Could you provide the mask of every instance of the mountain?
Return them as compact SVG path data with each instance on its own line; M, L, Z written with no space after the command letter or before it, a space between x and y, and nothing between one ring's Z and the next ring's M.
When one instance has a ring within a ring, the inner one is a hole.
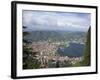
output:
M79 40L83 40L85 37L86 33L84 32L80 32L66 31L29 31L29 33L30 35L25 36L24 39L26 39L32 42L35 41L49 41L47 40L52 41L66 41Z

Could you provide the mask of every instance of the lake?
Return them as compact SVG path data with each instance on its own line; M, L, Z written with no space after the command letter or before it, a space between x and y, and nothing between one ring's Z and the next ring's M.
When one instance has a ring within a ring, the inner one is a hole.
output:
M74 43L69 43L69 46L67 47L58 48L58 51L57 49L58 54L60 54L62 56L77 57L81 57L83 54L84 48L84 44Z

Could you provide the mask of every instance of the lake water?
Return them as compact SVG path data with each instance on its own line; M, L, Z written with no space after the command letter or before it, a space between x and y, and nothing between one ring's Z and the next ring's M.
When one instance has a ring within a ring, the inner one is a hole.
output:
M64 56L75 57L79 57L83 55L84 48L84 44L74 43L70 43L68 47L59 48L57 51L60 55Z

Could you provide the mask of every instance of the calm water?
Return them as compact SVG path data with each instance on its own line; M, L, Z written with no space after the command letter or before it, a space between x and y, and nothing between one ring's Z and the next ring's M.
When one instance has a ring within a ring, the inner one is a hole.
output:
M57 51L60 55L65 56L74 57L78 57L82 56L84 49L84 44L74 43L70 43L69 47L61 48L60 47Z

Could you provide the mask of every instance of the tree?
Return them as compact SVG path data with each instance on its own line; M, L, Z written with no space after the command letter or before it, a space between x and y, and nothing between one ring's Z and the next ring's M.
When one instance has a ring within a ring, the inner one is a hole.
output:
M91 29L89 27L87 38L87 40L84 52L82 64L84 66L90 66L91 64L90 65L91 60L90 62L91 58L91 50L90 52L91 48L91 40L90 42L91 38Z
M29 48L28 45L30 43L32 42L30 42L25 39L24 38L26 35L29 35L29 32L25 31L24 30L23 34L23 69L30 69L39 68L40 67L40 63L39 62L36 58L35 55L32 55L33 51L32 53L32 48ZM24 26L23 25L23 29L26 29L28 27Z

